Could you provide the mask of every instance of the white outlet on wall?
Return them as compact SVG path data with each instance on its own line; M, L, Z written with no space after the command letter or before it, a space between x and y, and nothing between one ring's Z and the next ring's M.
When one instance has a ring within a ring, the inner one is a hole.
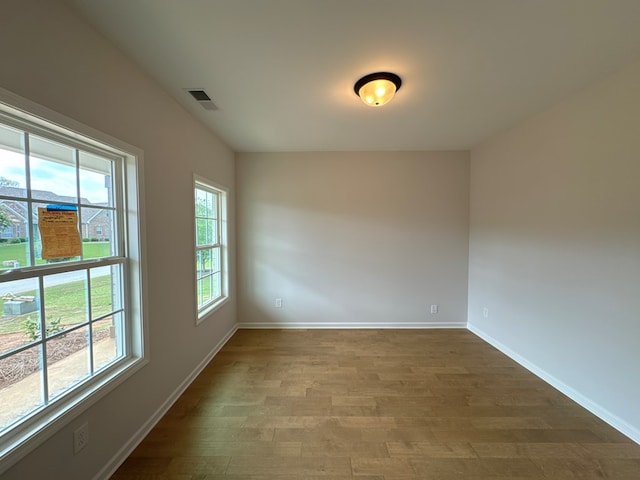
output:
M482 314L484 318L488 318L489 316L489 311L488 307L483 307L483 309Z
M283 308L283 303L282 298L276 298L275 301L275 307L278 308Z
M89 441L89 434L88 423L86 422L74 431L74 455L80 452L84 448L88 445Z
M438 312L438 305L436 304L432 304L430 308L430 313L433 314L437 314Z

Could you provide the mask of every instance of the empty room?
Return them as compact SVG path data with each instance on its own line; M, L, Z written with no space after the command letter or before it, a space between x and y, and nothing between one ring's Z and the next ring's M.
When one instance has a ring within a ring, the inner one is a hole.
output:
M640 479L640 166L640 1L629 0L0 0L0 479L5 480L193 480Z

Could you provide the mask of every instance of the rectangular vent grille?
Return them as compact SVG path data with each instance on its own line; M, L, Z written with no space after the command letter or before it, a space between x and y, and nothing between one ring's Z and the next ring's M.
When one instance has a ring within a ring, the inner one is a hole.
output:
M185 89L204 109L212 111L219 109L213 102L207 93L202 89Z
M198 101L211 101L211 99L206 93L204 90L189 90L188 92Z

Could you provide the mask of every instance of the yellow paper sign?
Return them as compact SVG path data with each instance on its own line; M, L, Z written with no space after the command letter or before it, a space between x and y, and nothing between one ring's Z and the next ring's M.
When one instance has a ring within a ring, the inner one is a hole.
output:
M54 209L38 207L38 227L40 232L42 245L42 252L41 257L44 259L55 259L79 256L82 254L82 247L80 234L78 230L78 216L76 210Z

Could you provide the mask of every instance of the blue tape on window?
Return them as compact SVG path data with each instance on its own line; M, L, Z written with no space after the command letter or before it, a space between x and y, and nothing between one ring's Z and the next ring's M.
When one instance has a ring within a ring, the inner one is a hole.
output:
M47 208L46 206L47 211L77 211L77 207L73 205L47 205Z

